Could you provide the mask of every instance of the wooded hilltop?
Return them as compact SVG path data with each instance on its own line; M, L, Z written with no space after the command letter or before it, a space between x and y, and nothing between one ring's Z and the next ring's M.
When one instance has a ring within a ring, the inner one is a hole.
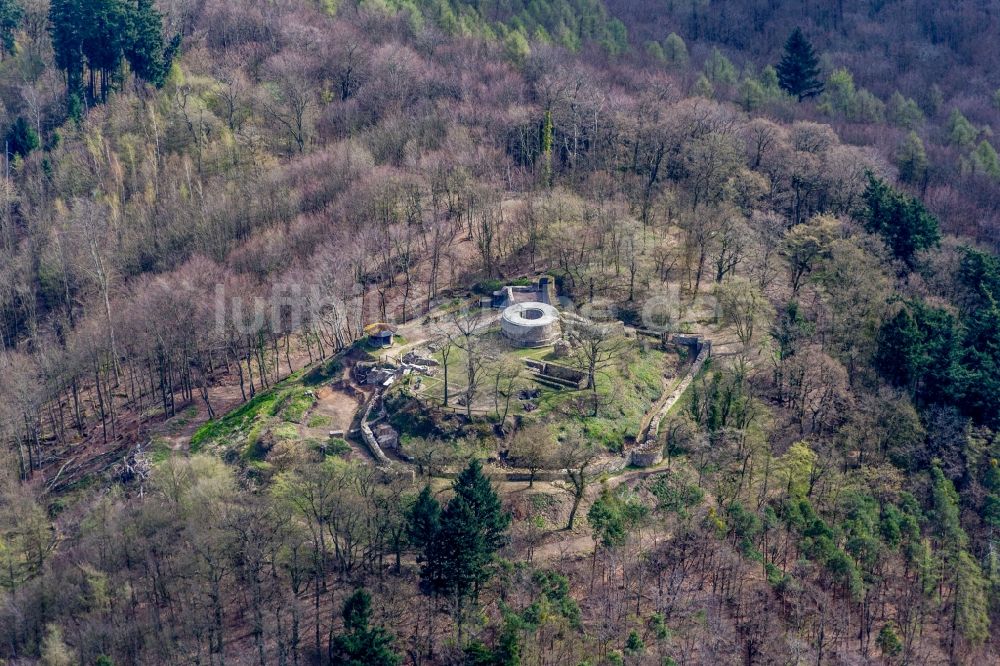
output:
M1000 1L720 0L0 0L0 136L6 149L0 188L0 664L470 664L995 664L1000 658L1000 164ZM505 338L493 303L526 292L559 309L558 340L527 350Z

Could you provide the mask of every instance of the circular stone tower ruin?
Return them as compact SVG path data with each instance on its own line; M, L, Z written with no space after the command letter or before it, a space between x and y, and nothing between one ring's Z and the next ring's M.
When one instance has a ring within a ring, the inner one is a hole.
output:
M503 310L501 317L501 334L515 346L524 348L541 347L553 344L561 337L561 327L559 314L556 308L549 304L538 302L524 302L511 305Z

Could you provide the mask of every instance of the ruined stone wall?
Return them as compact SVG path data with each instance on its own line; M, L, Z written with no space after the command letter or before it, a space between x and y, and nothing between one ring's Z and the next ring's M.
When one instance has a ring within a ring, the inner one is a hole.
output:
M586 382L587 376L585 372L569 367L552 363L544 363L542 374L579 385Z
M662 446L657 445L647 448L633 450L630 454L630 464L635 467L652 467L663 461L663 451Z
M369 420L372 410L380 397L377 393L369 401L364 410L360 423L360 428L363 440L366 445L373 456L380 465L389 466L392 462L385 454L378 443L373 431L369 424Z
M708 340L701 346L701 350L686 375L673 391L650 421L647 437L647 442L655 440L661 422L671 408L688 388L701 369L711 352L711 344Z

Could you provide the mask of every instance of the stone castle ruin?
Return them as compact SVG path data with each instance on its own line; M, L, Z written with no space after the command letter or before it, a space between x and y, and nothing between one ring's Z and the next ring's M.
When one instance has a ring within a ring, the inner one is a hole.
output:
M501 316L501 334L514 346L524 348L544 347L555 343L561 337L562 329L559 312L555 307L546 303L530 302L516 303L505 308Z
M490 303L493 308L503 310L500 319L501 333L513 346L523 348L534 348L552 345L562 337L562 330L560 313L555 306L556 301L554 281L548 276L543 276L531 285L509 285L493 292Z

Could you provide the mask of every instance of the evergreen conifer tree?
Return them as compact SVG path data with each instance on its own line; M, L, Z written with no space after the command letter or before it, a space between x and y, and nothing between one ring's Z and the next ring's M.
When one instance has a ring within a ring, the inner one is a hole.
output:
M433 541L438 530L441 512L440 503L434 498L429 486L425 486L414 503L407 512L407 536L411 544L425 557L429 546Z
M129 38L125 54L133 71L137 77L158 86L162 84L169 69L172 52L165 48L162 31L162 18L151 0L139 0L129 17Z
M493 570L492 564L497 551L507 543L511 515L503 510L500 499L478 461L472 461L460 474L453 485L455 494L441 514L433 538L426 544L426 558L421 573L424 582L433 593L448 598L452 604L457 620L461 625L466 600L477 598L481 586L491 577Z
M678 68L684 67L687 64L689 57L688 51L685 43L681 37L675 33L670 33L664 41L664 54L667 62L672 66Z
M796 28L786 42L783 56L777 67L777 71L781 88L791 95L795 96L799 102L806 98L820 94L824 90L824 85L819 77L820 71L818 59L811 44L799 28Z
M863 217L863 221L868 231L882 235L888 245L897 257L912 267L916 252L937 245L940 239L940 233L938 221L923 205L920 201L895 190L887 183L869 173L869 183L863 195L866 206Z
M50 33L57 66L65 72L70 109L80 104L85 91L90 101L105 101L113 85L121 80L123 64L127 61L137 78L157 86L162 86L180 41L178 35L165 47L162 29L162 18L151 0L52 0L49 9ZM84 92L85 74L87 86Z
M84 8L78 0L51 0L49 12L49 28L56 65L65 72L68 95L72 98L80 94L83 79L84 67L83 41L87 30Z
M371 597L364 589L357 589L346 601L343 607L344 633L334 638L332 663L344 666L396 666L401 660L392 648L393 638L382 626L370 627L371 609Z
M18 117L7 133L6 139L7 149L10 155L19 155L23 157L27 155L32 151L38 148L40 144L38 135L34 128L26 121L24 117Z
M892 657L898 655L902 650L902 644L891 625L885 623L879 633L876 642L885 657Z
M14 34L20 24L23 14L23 10L17 0L0 0L0 60L2 60L4 54L12 53L15 45Z
M511 520L511 515L503 510L500 499L489 480L483 473L479 460L474 460L459 474L453 487L457 497L463 498L469 505L482 531L485 545L490 549L491 554L506 545L508 538L507 533Z
M923 182L927 174L928 160L924 144L916 132L911 131L901 144L896 154L896 163L899 169L900 181L917 184Z
M488 579L487 565L490 553L472 507L462 496L456 496L448 504L441 516L439 527L432 542L428 545L427 558L421 574L434 593L451 598L460 606L461 601L470 596L477 586Z

